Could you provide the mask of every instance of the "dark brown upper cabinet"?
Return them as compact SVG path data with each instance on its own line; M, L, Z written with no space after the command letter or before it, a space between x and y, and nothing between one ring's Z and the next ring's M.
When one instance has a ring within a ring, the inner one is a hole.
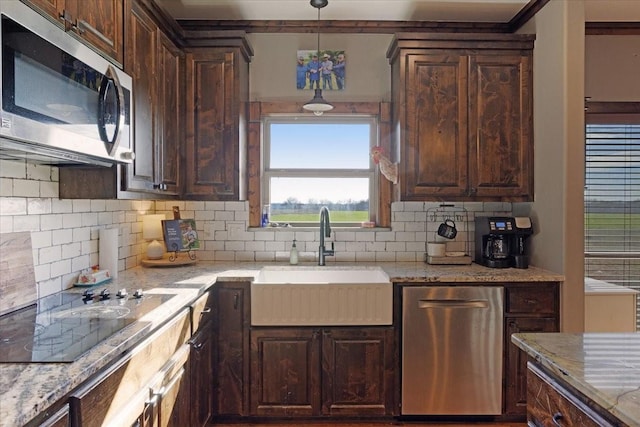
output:
M117 63L123 65L124 51L124 33L123 29L124 9L123 0L21 0L62 26L65 30L78 36L91 46Z
M185 198L200 200L241 200L246 198L247 175L246 158L249 88L249 63L253 52L241 33L237 38L231 37L218 40L212 39L208 41L214 46L192 48L187 51L186 128Z
M533 128L532 105L532 60L533 36L494 34L416 34L402 33L396 35L387 53L391 66L392 88L392 122L394 153L400 161L400 199L426 201L488 200L505 201L529 201L533 199Z
M136 157L128 169L125 186L127 190L147 192L164 196L178 196L180 192L180 144L184 139L183 101L184 91L184 54L158 27L146 11L136 1L128 0L131 12L127 19L127 53L124 70L132 76L135 94L133 107L134 127L133 145Z

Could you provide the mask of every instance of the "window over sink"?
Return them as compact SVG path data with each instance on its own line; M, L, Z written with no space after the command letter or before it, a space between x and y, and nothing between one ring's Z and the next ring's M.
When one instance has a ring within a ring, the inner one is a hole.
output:
M370 155L371 148L378 144L378 127L376 118L359 116L327 116L321 117L280 116L265 118L263 122L263 168L261 192L262 205L268 205L270 210L270 222L279 224L284 223L294 226L317 226L320 207L327 206L331 213L331 223L342 226L360 226L362 222L375 221L378 206L376 169Z

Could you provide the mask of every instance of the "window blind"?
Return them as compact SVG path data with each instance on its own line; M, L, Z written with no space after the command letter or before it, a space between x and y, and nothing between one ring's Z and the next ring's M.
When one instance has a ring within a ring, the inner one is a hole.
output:
M635 125L631 123L628 116L623 120L615 120L615 116L608 116L601 124L593 117L587 120L586 132L585 173L585 276L594 278L640 290L640 115ZM637 327L640 331L640 299L638 299Z

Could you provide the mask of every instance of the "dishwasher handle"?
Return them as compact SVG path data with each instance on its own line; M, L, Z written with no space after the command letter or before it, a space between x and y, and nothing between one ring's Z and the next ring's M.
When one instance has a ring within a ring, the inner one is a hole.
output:
M489 301L482 299L420 299L418 302L418 309L437 308L489 308Z

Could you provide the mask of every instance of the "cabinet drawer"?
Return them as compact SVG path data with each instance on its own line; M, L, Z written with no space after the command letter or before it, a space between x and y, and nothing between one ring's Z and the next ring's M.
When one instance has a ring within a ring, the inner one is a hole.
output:
M597 413L585 403L580 400L556 381L529 362L527 380L527 420L529 425L540 426L549 426L558 425L566 427L605 427L617 425L610 422Z
M211 290L198 298L191 306L192 335L194 334L201 328L205 326L213 319L214 294Z
M130 406L133 396L149 394L148 390L144 390L151 379L186 341L190 336L188 311L186 309L171 321L134 348L132 352L102 374L87 383L71 395L70 402L72 411L73 425L82 427L103 425L113 421L122 409Z
M554 315L557 311L557 297L556 286L551 286L543 285L535 286L517 287L508 287L506 290L506 312L514 314L541 314Z

